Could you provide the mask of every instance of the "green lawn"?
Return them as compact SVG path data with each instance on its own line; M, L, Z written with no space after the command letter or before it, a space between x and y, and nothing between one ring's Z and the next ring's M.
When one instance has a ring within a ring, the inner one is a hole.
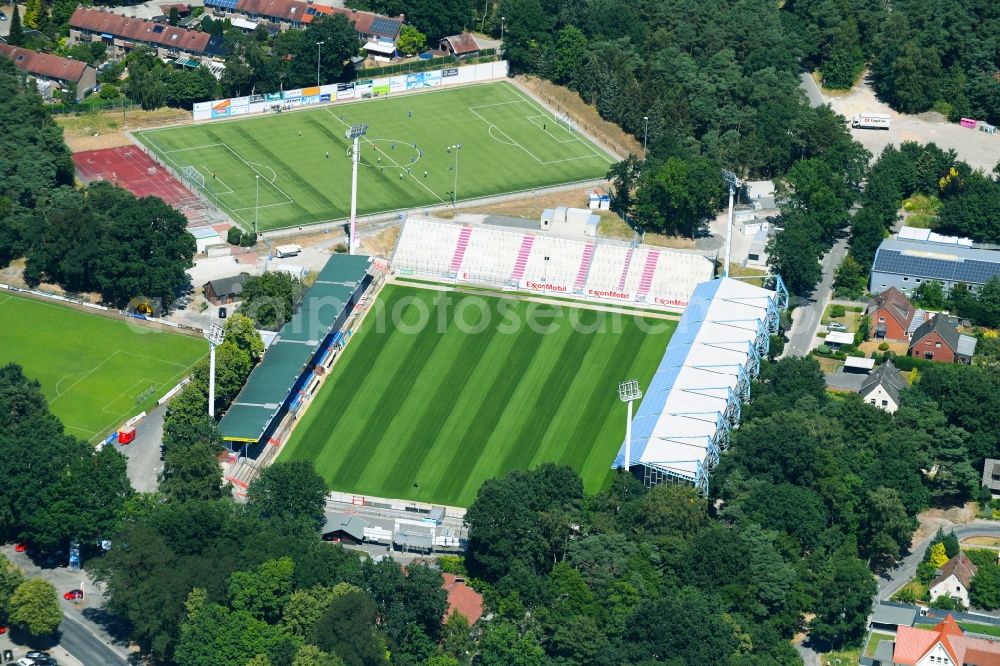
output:
M261 230L344 218L349 215L351 164L345 130L352 123L367 123L370 128L362 141L358 213L364 214L448 203L452 200L458 159L458 196L466 199L603 177L612 159L581 135L556 122L553 117L509 83L501 82L276 114L134 133L137 138L180 172L185 167L194 167L204 180L203 190L227 213L250 228L257 210ZM449 151L448 147L461 143L462 149ZM256 202L259 175L259 209Z
M51 409L63 422L68 433L95 443L129 417L150 406L189 372L192 365L207 354L207 344L200 339L184 335L154 331L147 327L75 310L68 307L0 292L0 366L13 362L22 366L26 375L39 381Z
M396 286L387 286L280 455L283 460L310 459L333 490L467 507L485 479L550 461L566 464L579 471L589 492L601 489L624 435L625 410L615 393L620 380L634 377L647 386L677 323L559 306L543 306L522 301ZM539 324L555 324L551 332L525 324L533 311ZM401 326L386 325L394 312L401 316ZM419 326L422 313L426 313L427 326Z
M883 641L889 641L891 642L895 640L893 635L882 632L872 632L868 640L864 653L864 656L873 657L879 645Z

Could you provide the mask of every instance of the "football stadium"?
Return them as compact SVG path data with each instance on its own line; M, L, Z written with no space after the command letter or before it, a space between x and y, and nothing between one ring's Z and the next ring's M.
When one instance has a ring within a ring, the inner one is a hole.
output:
M165 165L244 228L266 230L346 218L349 214L352 164L346 129L362 122L369 127L361 142L358 188L358 215L446 205L455 201L603 178L613 159L555 113L546 110L510 83L501 82L437 89L297 111L221 119L209 123L134 132L134 137Z
M332 490L354 495L363 503L385 498L429 505L468 506L485 479L548 462L567 464L581 474L588 492L600 491L616 468L626 467L644 483L688 483L703 490L746 398L788 297L779 278L774 291L727 278L713 279L714 264L701 254L596 238L580 238L487 225L468 225L416 216L407 220L388 264L354 256L331 256L294 319L286 324L219 427L242 460L228 478L244 488L261 468L275 459L312 461ZM617 392L622 380L635 380L646 390L633 420L630 445L626 446L626 411Z
M124 321L84 312L49 301L41 301L0 290L0 366L12 362L22 366L27 375L37 379L53 413L62 420L68 434L96 443L130 417L152 405L190 372L192 366L208 354L208 345L202 338L156 330Z

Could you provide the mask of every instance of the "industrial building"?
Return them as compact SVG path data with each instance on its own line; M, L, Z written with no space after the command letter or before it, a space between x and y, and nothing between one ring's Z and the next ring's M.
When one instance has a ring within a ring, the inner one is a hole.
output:
M922 282L934 280L942 282L946 292L959 283L964 283L975 292L992 277L1000 274L1000 251L973 248L961 243L943 242L936 240L920 240L899 236L883 240L876 253L870 277L869 292L880 293L893 286L910 296Z
M666 482L691 484L703 492L707 491L710 472L718 462L720 453L726 447L730 430L739 423L741 405L749 399L750 385L769 349L769 336L779 329L779 311L787 307L788 294L779 277L774 291L729 278L703 282L696 287L632 423L631 445L624 441L614 463L615 468L626 467L647 486Z

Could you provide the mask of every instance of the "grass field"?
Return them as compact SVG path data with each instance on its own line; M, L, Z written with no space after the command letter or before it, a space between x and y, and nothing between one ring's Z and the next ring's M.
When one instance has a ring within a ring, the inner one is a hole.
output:
M27 376L39 381L52 412L62 420L68 433L95 443L124 420L150 406L185 375L194 363L207 354L207 345L200 339L179 334L158 332L145 327L75 310L61 305L0 293L0 366L12 362L22 366Z
M604 483L624 435L625 411L617 396L617 382L633 377L648 385L676 323L567 307L541 306L529 302L388 285L281 452L282 460L312 460L331 489L467 507L483 481L512 469L529 468L548 461L564 463L579 471L589 492L598 491ZM524 323L531 320L556 327L551 332ZM380 325L380 321L393 321L392 313L400 314L399 326ZM427 313L428 326L419 326L422 313Z
M370 128L362 141L358 213L362 214L449 203L455 186L455 164L458 159L458 198L466 199L603 177L612 159L583 136L566 128L512 85L502 82L338 105L308 110L134 133L139 140L179 172L185 167L195 168L204 178L203 191L222 209L250 229L257 210L261 230L343 218L349 216L351 163L344 131L350 124L365 122ZM447 150L458 143L462 150ZM259 209L256 202L259 175Z

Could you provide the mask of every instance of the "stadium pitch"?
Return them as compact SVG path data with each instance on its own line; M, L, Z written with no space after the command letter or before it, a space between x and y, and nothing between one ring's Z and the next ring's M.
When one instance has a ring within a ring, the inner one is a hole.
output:
M136 138L180 174L187 168L186 186L199 189L221 209L250 230L258 213L260 229L265 230L344 218L349 215L351 163L345 129L353 123L367 123L370 129L362 140L358 214L367 214L451 203L456 186L461 200L604 177L613 160L603 151L510 84L505 82L425 92L278 114L135 132Z
M332 490L468 507L483 481L514 469L527 469L547 461L569 465L580 473L589 492L600 490L610 473L610 466L625 434L625 409L617 397L617 382L634 377L647 386L677 322L563 306L542 305L529 301L391 285L385 288L283 449L281 460L311 460Z
M198 338L172 333L159 332L139 325L78 311L66 306L0 293L0 365L16 363L22 366L27 376L38 381L53 413L64 422L67 433L95 443L128 418L150 406L185 376L196 362L207 355L207 344Z

